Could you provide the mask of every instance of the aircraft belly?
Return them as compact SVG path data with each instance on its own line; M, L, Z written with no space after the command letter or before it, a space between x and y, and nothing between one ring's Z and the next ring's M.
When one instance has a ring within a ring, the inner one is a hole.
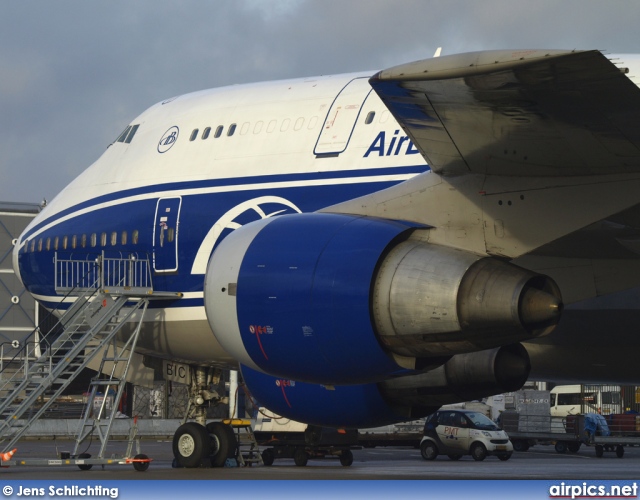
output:
M192 308L180 308L183 311L174 311L178 308L153 309L145 317L138 341L136 351L151 356L192 364L209 365L232 368L237 368L237 363L221 346L213 334L204 314L204 310L201 306ZM124 334L118 334L122 338Z

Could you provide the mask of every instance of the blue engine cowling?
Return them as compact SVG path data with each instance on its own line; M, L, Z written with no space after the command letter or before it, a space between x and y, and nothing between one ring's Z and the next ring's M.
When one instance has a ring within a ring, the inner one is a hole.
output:
M410 229L409 225L393 221L334 214L296 214L258 221L244 226L227 236L214 253L208 267L205 284L205 306L212 330L225 349L245 366L283 378L322 384L354 384L381 380L402 370L380 344L371 322L370 295L377 264L391 243L399 239Z
M379 259L391 242L401 237L411 226L392 221L333 214L296 214L258 221L239 228L225 238L210 259L205 282L205 305L210 325L220 344L241 363L251 368L280 377L325 384L351 384L380 380L401 369L380 344L372 326L370 310L371 285Z
M321 426L343 428L364 428L380 426L407 420L408 416L390 406L381 394L377 384L366 384L329 387L322 385L311 384L273 377L242 366L241 370L244 381L254 397L271 411L296 421ZM434 406L427 414L438 409Z

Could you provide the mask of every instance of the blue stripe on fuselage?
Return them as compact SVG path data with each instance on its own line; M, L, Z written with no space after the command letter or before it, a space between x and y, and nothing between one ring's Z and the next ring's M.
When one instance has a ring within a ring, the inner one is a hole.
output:
M291 202L305 213L386 188L399 183L390 181L381 182L369 181L360 183L268 188L213 193L183 194L178 235L178 271L174 273L158 273L154 275L154 289L166 291L194 292L203 290L203 274L190 274L194 258L208 232L224 213L246 201L265 195L281 197ZM135 194L151 192L147 187L110 194L108 199L117 203L104 207L97 206L106 201L106 197L99 197L57 214L31 230L30 234L47 224L53 224L36 237L44 239L67 236L87 234L87 242L93 233L107 233L118 232L117 244L112 246L109 240L107 247L98 246L63 250L59 248L59 256L85 259L90 254L98 255L101 251L146 254L151 256L152 251L154 216L158 197L129 201L123 200ZM53 243L50 250L20 252L20 270L23 281L30 292L47 297L56 297L54 286ZM361 175L414 173L410 169L423 171L425 166L357 172ZM235 221L244 224L260 218L257 212L249 211ZM177 183L183 188L215 185L204 181L196 183ZM120 244L121 231L129 231L129 240L126 246ZM139 244L133 245L130 238L133 230L139 231ZM276 178L281 181L283 176L267 176L271 181ZM53 225L54 221L66 216L68 219ZM78 210L89 210L83 214L73 215ZM163 185L161 190L166 193L169 185ZM203 305L201 300L188 306ZM300 176L286 176L289 180ZM248 183L248 178L242 178L243 182ZM266 177L254 178L264 181Z
M82 202L46 218L21 236L20 243L45 226L74 213L97 205L131 197L160 192L174 191L178 193L182 191L240 185L323 180L378 176L418 174L429 170L428 166L421 164L410 166L360 170L347 170L293 174L281 174L219 179L178 182L150 185L113 192ZM377 188L336 201L329 199L323 204L310 210L316 210L358 196L382 189L377 183Z

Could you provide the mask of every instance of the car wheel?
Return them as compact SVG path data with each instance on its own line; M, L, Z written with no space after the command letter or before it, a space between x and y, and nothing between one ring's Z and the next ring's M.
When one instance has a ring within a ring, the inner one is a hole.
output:
M451 460L456 461L461 459L462 455L448 455L448 458Z
M476 442L471 447L470 452L474 460L478 461L482 461L486 458L487 454L487 451L485 447L482 443Z
M604 447L601 445L596 445L595 447L595 451L596 457L600 458L603 456L604 452Z
M433 460L437 457L438 453L438 449L436 445L431 441L424 441L420 447L422 457L426 460Z
M622 445L618 445L616 448L615 452L617 457L621 459L624 455L624 448Z
M507 454L503 454L497 455L500 460L502 461L506 461L510 459L512 455L512 453L505 453Z

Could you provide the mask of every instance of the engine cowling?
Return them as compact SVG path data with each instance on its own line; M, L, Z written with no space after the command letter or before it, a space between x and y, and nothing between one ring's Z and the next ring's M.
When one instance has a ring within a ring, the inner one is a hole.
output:
M548 333L559 319L561 303L557 286L550 279L502 261L427 243L414 234L415 227L395 221L345 215L313 213L289 215L253 222L234 231L221 242L209 262L205 282L205 305L210 325L220 344L244 366L282 378L321 384L357 384L383 380L403 372L393 355L411 359L446 361L452 355L497 347Z
M427 416L437 410L441 405L485 397L520 388L527 378L530 367L527 352L520 344L495 349L454 356L442 366L428 372L397 377L378 383L343 386L329 386L305 383L273 377L246 367L242 367L243 378L251 393L259 402L278 414L294 420L322 426L357 428L375 427Z
M527 351L520 343L478 352L455 355L444 364L426 372L393 378L380 383L379 388L384 398L397 412L401 412L411 418L419 418L434 407L465 401L477 400L492 395L515 391L521 388L528 378L531 367Z

